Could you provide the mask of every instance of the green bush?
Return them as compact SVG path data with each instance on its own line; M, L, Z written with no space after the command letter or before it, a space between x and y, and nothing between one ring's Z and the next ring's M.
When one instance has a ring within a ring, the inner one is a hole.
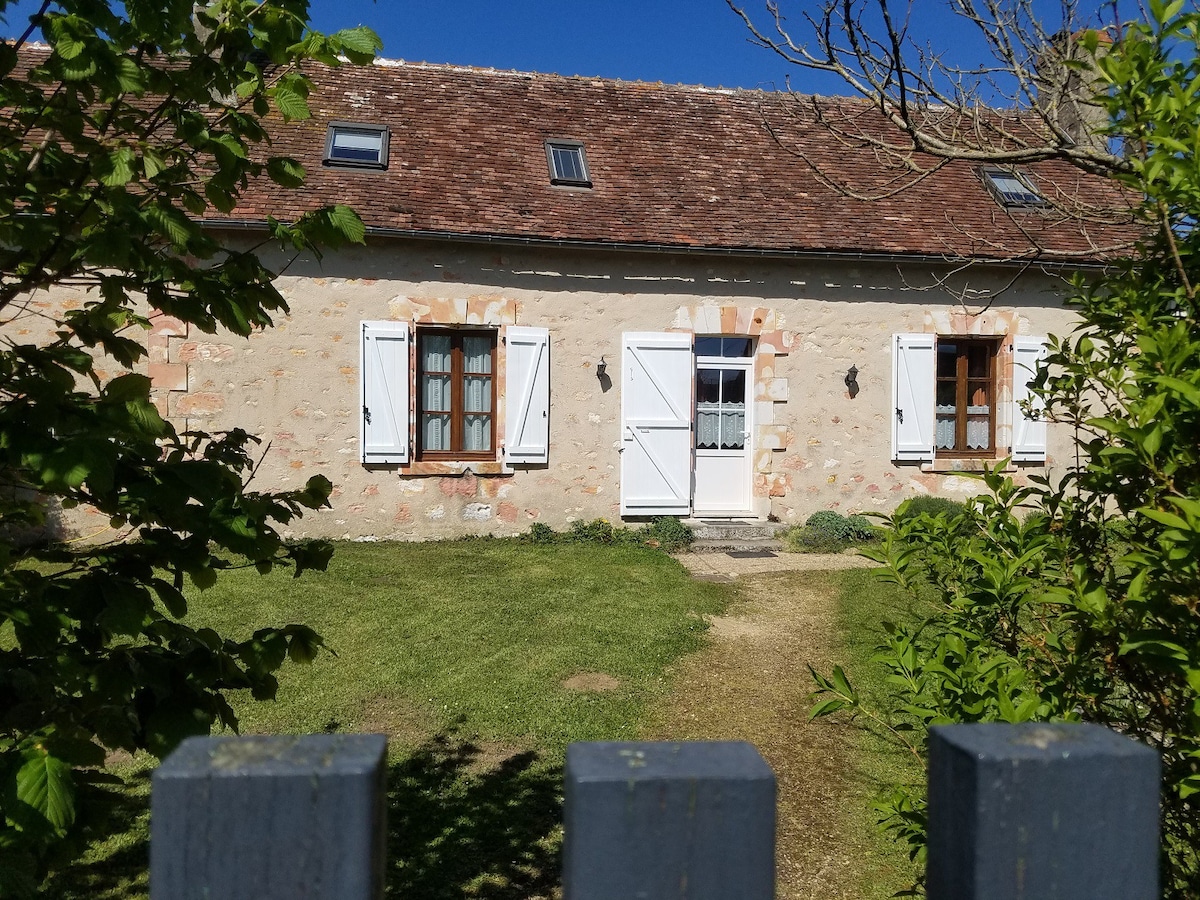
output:
M521 539L531 543L548 544L561 542L638 545L648 545L670 553L685 549L695 540L693 530L674 517L660 517L645 526L635 529L615 525L602 518L589 521L578 520L572 523L566 532L556 532L550 526L535 522Z
M865 516L856 514L847 517L833 510L821 510L812 514L804 526L796 526L784 532L781 538L787 551L808 553L839 552L849 547L878 541L881 529L875 528Z
M820 510L810 516L806 523L805 527L840 542L850 543L874 540L877 534L866 517L858 514L847 517L831 510Z
M566 536L568 540L576 542L586 542L604 544L610 544L614 542L614 526L605 519L597 519L590 522L579 520L572 522Z
M531 525L528 533L522 536L523 539L535 544L551 544L556 542L558 537L556 532L549 526L543 523L536 522Z
M849 545L840 539L831 535L827 532L806 525L793 527L782 534L781 539L786 551L801 553L839 553Z
M640 532L647 543L653 543L661 549L668 552L674 552L689 547L694 540L694 531L677 518L673 517L657 517Z
M933 517L943 515L950 520L962 514L967 506L962 502L942 497L927 495L919 495L908 500L901 504L892 517L894 522L898 524L923 514Z

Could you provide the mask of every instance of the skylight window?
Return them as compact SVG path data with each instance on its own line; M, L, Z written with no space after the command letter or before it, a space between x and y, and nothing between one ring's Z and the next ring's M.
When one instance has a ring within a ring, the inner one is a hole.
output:
M986 185L1004 206L1045 206L1045 199L1029 182L1024 176L1016 172L996 169L985 169L982 173Z
M591 187L592 183L589 177L584 150L582 143L571 141L546 141L546 151L552 184L583 187Z
M343 123L330 123L327 134L324 163L328 165L369 168L386 168L388 163L388 129L384 126Z

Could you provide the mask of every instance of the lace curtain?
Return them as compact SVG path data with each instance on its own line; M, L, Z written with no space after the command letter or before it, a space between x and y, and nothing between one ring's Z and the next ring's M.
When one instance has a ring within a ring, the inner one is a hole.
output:
M985 418L967 418L967 450L989 450L990 419L986 417L990 414L990 406L967 406L967 416L980 416ZM957 419L955 405L937 405L937 410L935 443L938 449L949 450L955 449L955 436Z
M746 418L744 403L727 403L722 406L715 404L698 404L696 414L696 446L701 449L739 449L743 447Z

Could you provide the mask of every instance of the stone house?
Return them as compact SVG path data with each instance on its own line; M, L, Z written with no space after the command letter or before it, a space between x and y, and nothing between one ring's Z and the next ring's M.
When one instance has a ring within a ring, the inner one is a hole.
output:
M915 494L967 495L978 485L964 474L1006 457L1018 479L1064 465L1070 436L1025 415L1020 404L1047 334L1070 331L1064 276L1093 267L1128 233L1118 224L1080 223L1059 213L1063 197L1118 198L1109 186L1052 162L1012 171L956 162L904 183L870 151L839 138L812 116L874 116L854 100L807 105L791 95L387 62L316 72L312 120L274 128L274 151L299 158L310 174L301 193L256 186L231 217L208 222L232 243L259 242L267 214L286 220L316 205L344 201L359 211L369 229L365 245L315 258L277 259L291 314L245 341L198 334L161 315L150 337L150 370L162 410L183 427L244 427L268 442L259 482L281 488L321 471L336 484L332 509L304 517L303 533L333 537L403 539L525 531L533 521L563 529L573 520L667 515L802 522L817 509L886 512Z

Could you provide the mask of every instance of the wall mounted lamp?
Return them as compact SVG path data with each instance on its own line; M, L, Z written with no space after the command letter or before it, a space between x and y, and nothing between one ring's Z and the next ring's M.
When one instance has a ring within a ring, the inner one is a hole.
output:
M602 380L605 376L607 366L603 354L596 366L596 377Z
M859 390L859 386L857 382L857 378L858 370L853 364L846 373L844 380L852 400L858 394Z

